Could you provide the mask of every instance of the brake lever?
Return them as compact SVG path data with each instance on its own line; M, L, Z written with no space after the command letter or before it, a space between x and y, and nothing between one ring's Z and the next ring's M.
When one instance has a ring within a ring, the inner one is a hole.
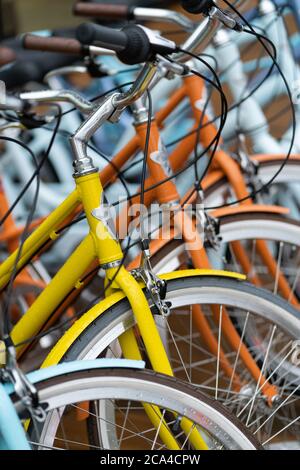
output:
M86 70L90 75L93 78L100 78L114 76L117 72L117 70L111 69L110 69L106 66L102 64L97 64L91 56L89 56L85 59L86 65Z
M31 130L39 128L54 121L55 117L56 116L46 116L42 117L32 112L30 113L23 113L19 115L19 120L22 126L23 125L27 130Z
M41 91L26 92L20 93L20 99L31 102L49 104L59 102L67 102L73 105L80 111L84 114L89 113L94 110L94 105L88 100L75 91L69 90L39 90Z

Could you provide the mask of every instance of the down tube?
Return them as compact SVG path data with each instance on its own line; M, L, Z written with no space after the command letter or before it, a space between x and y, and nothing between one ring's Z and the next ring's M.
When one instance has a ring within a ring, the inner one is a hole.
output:
M12 340L16 346L28 340L38 333L51 315L64 299L72 290L76 286L80 287L80 280L92 262L96 257L94 247L93 237L89 234L80 244L53 278L51 281L15 326L12 331ZM18 356L26 347L26 345L21 345L17 347Z
M17 267L19 271L43 245L47 241L52 238L54 240L57 236L55 232L64 220L72 213L79 203L79 197L77 191L75 190L62 202L26 240L22 249L22 254ZM14 267L17 254L17 250L0 265L0 290L3 289L6 284L9 280Z

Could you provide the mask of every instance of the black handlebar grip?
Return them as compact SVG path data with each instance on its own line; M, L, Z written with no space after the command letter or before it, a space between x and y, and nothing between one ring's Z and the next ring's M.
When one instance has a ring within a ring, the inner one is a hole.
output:
M95 23L83 23L77 28L76 33L76 38L83 44L90 45L94 45L105 48L113 50L118 53L126 49L128 40L127 36L124 32L107 27L94 24Z
M198 13L206 14L209 10L210 8L214 6L214 4L213 0L181 0L181 4L184 9L188 12L194 14L200 14Z
M76 33L77 39L83 44L95 45L113 50L117 53L118 58L124 63L129 65L133 65L145 62L153 57L153 52L147 35L141 27L134 25L125 26L122 30L118 30L91 23L84 23L77 28Z

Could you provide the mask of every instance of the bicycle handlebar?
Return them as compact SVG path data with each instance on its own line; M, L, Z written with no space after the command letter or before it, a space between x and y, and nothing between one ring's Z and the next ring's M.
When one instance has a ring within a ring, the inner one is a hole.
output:
M94 104L87 100L83 96L76 92L71 90L39 90L41 91L25 92L21 93L19 96L21 100L45 103L56 102L68 102L73 104L79 110L84 113L90 112L93 108Z
M71 55L83 56L88 54L92 56L105 55L113 56L116 53L112 50L93 46L85 46L81 44L78 40L72 38L58 37L45 37L29 34L25 34L23 37L23 47L26 49L51 52L58 53L63 53Z
M137 22L150 21L155 21L172 23L182 27L185 31L192 31L195 27L195 23L182 14L171 10L156 8L132 7L125 5L111 5L99 3L86 3L80 2L74 5L73 13L78 16L94 17L99 19L127 21L132 20L136 20Z
M126 26L120 30L106 27L92 23L84 23L76 29L76 36L80 43L87 45L94 45L104 47L115 51L118 57L123 63L131 65L138 64L152 60L156 54L169 54L176 51L176 44L172 41L166 39L147 28L137 25L130 25Z
M129 20L134 18L133 13L134 8L121 4L117 5L96 3L89 3L79 2L74 5L73 9L73 13L78 16L97 17L113 20Z

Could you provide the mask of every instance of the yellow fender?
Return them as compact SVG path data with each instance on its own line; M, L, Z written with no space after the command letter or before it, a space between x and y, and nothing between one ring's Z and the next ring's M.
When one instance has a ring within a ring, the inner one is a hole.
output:
M93 307L72 325L72 326L62 337L56 344L47 357L42 365L43 368L58 364L71 346L75 341L90 324L106 311L125 297L124 293L118 290L117 292L104 299ZM170 273L160 275L159 277L167 281L185 277L186 278L194 276L213 276L231 278L243 281L246 279L246 276L241 274L227 271L217 270L206 270L193 269L189 270L180 270Z

